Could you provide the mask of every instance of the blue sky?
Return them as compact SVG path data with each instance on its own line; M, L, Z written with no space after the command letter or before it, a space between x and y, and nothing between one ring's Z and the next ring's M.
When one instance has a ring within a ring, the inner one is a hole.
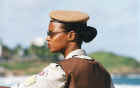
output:
M43 37L45 40L46 32L48 27L49 17L49 12L53 10L61 9L66 10L79 10L88 13L90 17L90 20L88 21L88 25L96 27L98 31L98 35L95 40L89 43L83 45L83 47L88 53L101 50L112 52L122 55L131 56L136 58L140 60L140 25L140 1L138 0L0 0L0 38L2 38L4 43L11 47L13 47L18 44L22 44L24 46L28 46L32 40L38 37Z

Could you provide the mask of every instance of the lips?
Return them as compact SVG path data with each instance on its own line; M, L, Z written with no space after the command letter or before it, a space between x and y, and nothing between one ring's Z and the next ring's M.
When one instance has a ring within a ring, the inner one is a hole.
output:
M50 48L50 44L48 42L48 48Z
M50 45L48 43L48 48L50 48Z

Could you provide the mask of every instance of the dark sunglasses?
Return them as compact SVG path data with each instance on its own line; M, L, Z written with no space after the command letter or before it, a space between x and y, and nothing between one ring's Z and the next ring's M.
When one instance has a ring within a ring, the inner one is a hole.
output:
M51 31L47 32L47 35L51 37L51 38L57 34L59 33L63 33L67 31L57 32L49 32Z

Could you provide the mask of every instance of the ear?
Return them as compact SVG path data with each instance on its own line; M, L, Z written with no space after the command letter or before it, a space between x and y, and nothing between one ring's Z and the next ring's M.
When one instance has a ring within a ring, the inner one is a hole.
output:
M76 36L76 33L74 31L70 31L67 36L68 40L68 41L72 41L75 40Z

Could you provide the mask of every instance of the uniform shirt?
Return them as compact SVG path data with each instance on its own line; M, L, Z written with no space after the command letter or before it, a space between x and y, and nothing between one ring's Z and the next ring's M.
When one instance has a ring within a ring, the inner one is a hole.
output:
M38 74L34 75L30 77L22 83L14 85L14 86L11 87L14 88L64 88L66 81L66 77L65 73L59 64L53 63L50 64L50 65L45 68L44 69L43 71ZM68 59L74 57L82 58L87 59L92 59L91 57L87 56L87 55L84 50L80 49L76 49L78 50L75 50L68 54L65 58L66 59ZM114 88L112 81L111 83L111 88Z

